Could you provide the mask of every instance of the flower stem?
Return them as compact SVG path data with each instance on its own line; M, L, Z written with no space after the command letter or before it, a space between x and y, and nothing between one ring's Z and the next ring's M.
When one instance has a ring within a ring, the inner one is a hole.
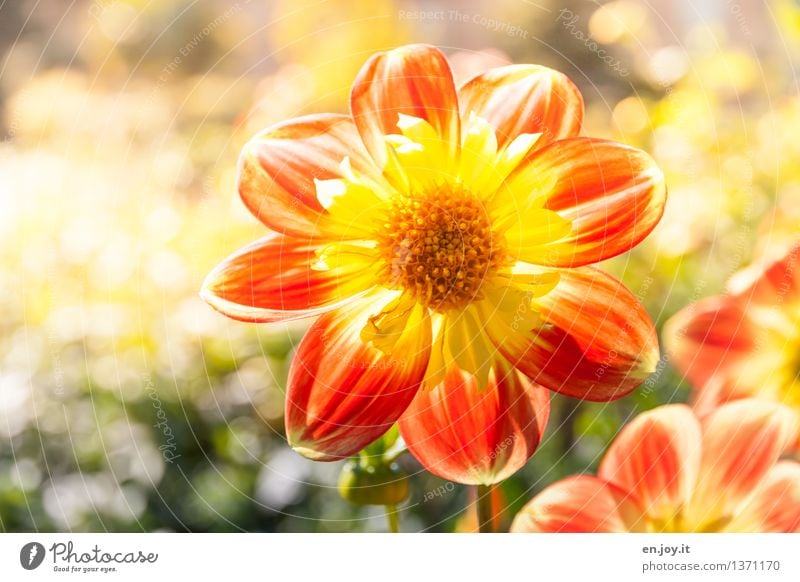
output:
M494 509L493 499L495 495L494 489L498 485L477 485L477 503L478 525L480 533L496 533L495 525L497 520Z
M392 533L399 533L399 520L396 505L385 505L386 511L389 527L389 531Z
M567 398L560 398L560 406L558 407L559 421L559 428L558 433L561 438L561 451L564 456L572 456L576 440L576 430L575 425L580 412L581 400L565 397Z

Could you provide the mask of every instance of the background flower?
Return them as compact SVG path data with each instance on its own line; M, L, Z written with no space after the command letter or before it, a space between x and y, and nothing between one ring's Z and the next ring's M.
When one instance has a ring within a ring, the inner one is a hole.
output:
M743 398L756 397L784 404L793 408L800 420L800 245L794 244L773 258L774 250L762 249L765 255L752 265L733 275L728 286L728 294L704 299L685 308L671 319L665 327L665 341L674 363L696 387L695 404L700 414L707 414L723 402Z
M800 462L778 460L791 442L797 427L793 414L786 407L750 399L721 406L701 422L686 405L666 405L640 415L624 427L609 449L600 465L598 476L573 476L551 485L529 502L515 518L512 532L800 532Z

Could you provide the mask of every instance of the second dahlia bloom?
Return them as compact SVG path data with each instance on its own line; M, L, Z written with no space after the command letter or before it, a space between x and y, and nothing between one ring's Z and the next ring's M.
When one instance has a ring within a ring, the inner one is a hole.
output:
M589 400L611 400L631 392L655 367L659 351L651 320L629 291L613 278L587 265L625 252L649 234L662 214L666 194L662 174L647 154L621 144L578 136L584 107L578 90L564 75L544 67L524 65L492 69L456 89L445 55L431 46L413 45L374 55L363 67L351 90L351 115L317 115L289 121L265 130L246 146L240 162L239 190L246 206L273 232L222 262L208 277L201 294L212 306L230 317L250 322L269 322L320 315L297 348L288 379L285 426L290 444L303 455L322 461L352 456L397 422L408 449L432 472L458 482L491 484L507 477L523 465L538 445L550 409L547 389Z
M566 478L546 488L522 509L511 525L514 532L800 532L800 462L778 460L793 438L795 419L788 408L772 403L750 399L724 405L700 421L687 405L665 405L640 415L624 427L610 447L601 463L597 477L585 475Z
M753 397L779 402L794 409L800 423L800 242L776 255L767 255L734 275L729 282L727 294L703 299L681 310L665 325L664 336L671 360L695 387L694 402L700 414L706 414L722 403L732 400ZM800 434L794 451L800 454Z

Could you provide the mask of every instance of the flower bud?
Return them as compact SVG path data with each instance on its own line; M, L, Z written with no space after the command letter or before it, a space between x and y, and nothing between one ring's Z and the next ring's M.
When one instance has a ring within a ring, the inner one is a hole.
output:
M405 500L409 492L409 483L407 474L395 463L388 464L366 465L356 460L350 460L344 466L340 474L338 487L341 497L353 503L363 505L395 505Z

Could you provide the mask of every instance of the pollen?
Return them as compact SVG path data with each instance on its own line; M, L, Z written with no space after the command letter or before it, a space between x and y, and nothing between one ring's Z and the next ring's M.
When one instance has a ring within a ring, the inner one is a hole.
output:
M489 217L482 203L477 197L457 186L445 185L436 187L420 196L402 195L393 201L389 219L379 237L379 246L384 265L381 276L388 287L407 291L419 302L437 311L460 309L472 302L482 298L481 289L485 280L504 260L505 253L493 232Z

